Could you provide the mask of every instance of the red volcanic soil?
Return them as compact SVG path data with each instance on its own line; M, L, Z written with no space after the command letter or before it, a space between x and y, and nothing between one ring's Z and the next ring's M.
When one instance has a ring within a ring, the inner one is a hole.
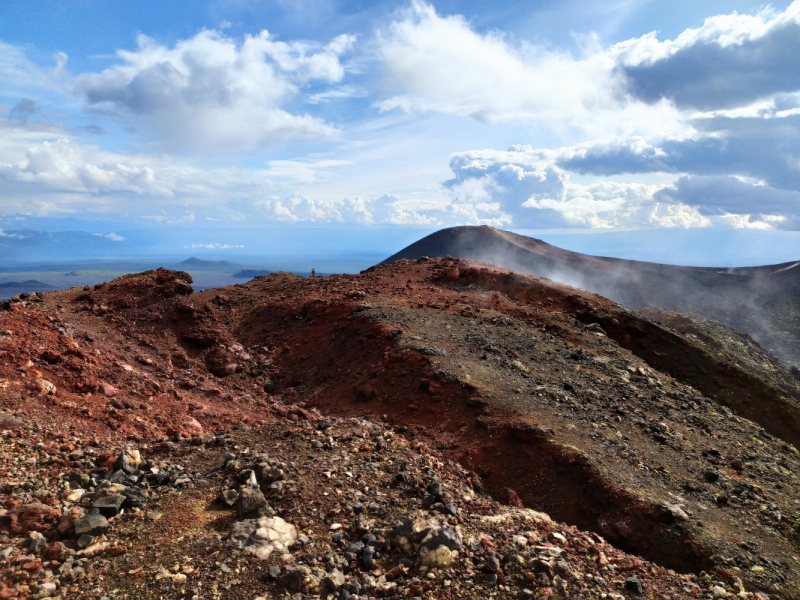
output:
M0 316L0 394L5 418L86 436L111 453L127 442L148 443L167 437L195 441L236 424L259 425L332 416L365 417L389 426L446 464L461 464L476 489L484 489L501 503L544 511L555 519L602 536L616 547L680 573L707 573L780 598L797 598L798 573L800 385L778 362L757 368L730 344L722 354L676 326L661 325L595 294L484 264L447 257L377 266L361 274L311 278L278 273L226 288L193 293L188 274L161 270L128 276L100 286L28 297Z

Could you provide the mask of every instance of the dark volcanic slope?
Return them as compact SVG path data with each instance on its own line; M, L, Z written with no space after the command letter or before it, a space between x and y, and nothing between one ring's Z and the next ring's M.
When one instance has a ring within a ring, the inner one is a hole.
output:
M330 416L367 417L404 435L418 455L461 463L472 486L507 504L542 510L558 521L596 533L615 546L671 570L696 574L702 590L674 586L669 593L644 593L654 598L721 597L712 587L736 595L738 581L773 598L794 599L800 586L800 474L798 382L777 364L768 376L751 366L759 353L700 343L676 326L663 326L599 296L545 280L470 261L449 258L378 266L360 275L305 278L280 272L229 288L193 293L187 274L161 271L129 276L107 284L26 298L1 315L0 402L18 418L92 433L99 448L118 447L124 440L149 441L164 434L203 442L202 434L237 422L259 423L281 412L298 420L313 409ZM363 508L372 501L373 479L348 470L341 490L328 492L341 506L298 501L290 516L297 525L350 512L358 487ZM535 571L546 566L530 557L529 585L508 565L515 578L511 590L497 590L497 597L515 597L521 584L533 586L536 597L551 596ZM624 579L608 568L600 578L607 597L624 592ZM433 576L457 582L475 574L467 562ZM186 520L214 523L214 507L199 502ZM558 598L601 597L573 582ZM459 514L475 513L462 493L452 496ZM346 455L372 443L348 437ZM312 465L301 446L291 464ZM172 537L149 537L137 543L162 545ZM427 484L419 483L415 493L422 508ZM319 445L345 443L320 434ZM384 478L409 482L392 468ZM470 560L480 565L479 541ZM422 570L411 572L424 583L430 579ZM442 587L432 597L447 597ZM597 565L608 559L598 551Z
M455 227L436 232L407 247L384 261L390 263L401 258L414 260L422 256L452 256L485 262L550 279L603 295L633 310L649 307L692 313L717 321L749 335L786 364L800 366L800 262L760 267L726 269L685 267L585 255L557 248L542 241L485 226L477 227Z

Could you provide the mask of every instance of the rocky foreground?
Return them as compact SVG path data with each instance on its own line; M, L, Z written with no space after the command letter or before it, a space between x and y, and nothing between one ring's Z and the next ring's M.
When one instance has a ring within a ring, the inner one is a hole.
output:
M369 598L607 598L766 597L746 592L740 579L730 574L681 575L615 549L601 537L552 520L545 513L501 504L485 494L480 479L455 463L438 461L424 444L411 441L385 425L364 419L331 420L291 405L278 423L259 427L238 427L197 438L168 440L125 449L115 458L103 453L93 440L56 434L53 428L7 430L3 435L2 460L9 532L2 537L0 598L269 598L285 596L346 599Z
M689 327L674 314L637 315L597 295L467 261L447 258L380 266L361 275L307 278L278 273L229 288L194 293L188 274L161 270L124 277L104 285L15 298L0 315L0 598L541 598L765 598L787 600L800 597L799 382L758 347L705 323Z

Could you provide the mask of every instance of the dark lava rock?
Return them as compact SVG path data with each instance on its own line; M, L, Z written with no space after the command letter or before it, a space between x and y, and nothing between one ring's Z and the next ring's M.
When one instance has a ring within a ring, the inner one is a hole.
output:
M240 516L244 515L260 508L266 506L267 502L263 494L259 488L252 486L245 486L242 490L239 496L237 504L237 509Z
M554 574L552 564L542 559L536 558L531 564L531 565L535 573L545 573L548 577L552 578Z
M641 583L638 579L634 578L628 578L625 582L625 589L632 592L638 594L642 594L643 590Z
M96 536L101 535L107 532L109 528L109 524L106 518L102 515L98 513L91 513L75 521L74 526L75 534L76 538L82 535Z
M433 482L427 486L427 492L436 498L436 500L440 500L442 496L443 490L441 483L437 482Z
M114 495L101 498L94 503L93 508L97 509L105 518L116 516L120 511L124 502L126 501L126 497L122 495Z
M362 564L365 571L369 571L373 569L374 565L373 557L374 551L371 546L366 546L363 551Z
M291 568L278 578L277 582L279 587L290 590L295 590L299 589L305 577L305 567L301 568Z
M486 560L486 567L489 571L493 572L497 572L500 567L500 561L494 556L489 555Z
M134 488L127 488L121 493L125 498L125 502L122 504L123 508L143 508L149 499L145 491Z

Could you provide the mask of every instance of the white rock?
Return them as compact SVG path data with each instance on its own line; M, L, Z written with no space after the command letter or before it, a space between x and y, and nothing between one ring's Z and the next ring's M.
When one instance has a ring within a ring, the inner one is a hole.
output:
M420 547L419 554L419 559L421 564L428 567L447 568L452 564L454 558L459 553L456 551L452 551L444 545L431 549L424 546Z
M261 517L261 518L234 522L230 528L230 534L229 543L243 549L247 552L253 554L262 560L266 560L275 551L286 554L290 545L297 539L297 531L294 525L288 523L279 517Z
M548 537L548 541L554 544L557 544L561 546L566 546L568 542L566 538L561 534L557 532L551 532Z
M522 547L527 546L529 540L525 537L520 535L514 535L513 537L512 535L512 540L515 545Z

